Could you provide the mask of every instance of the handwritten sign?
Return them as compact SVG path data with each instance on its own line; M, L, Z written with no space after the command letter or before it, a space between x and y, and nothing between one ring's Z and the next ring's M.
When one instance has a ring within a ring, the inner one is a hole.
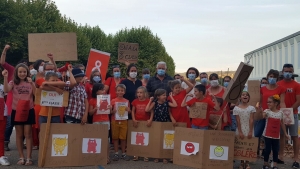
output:
M293 109L291 108L283 108L279 109L283 112L283 118L284 124L291 125L295 123Z
M190 118L195 118L206 119L207 111L207 103L203 103L197 102L192 106L190 108L190 115L189 113Z
M266 131L265 136L271 138L279 138L280 136L280 119L273 118L269 118L267 119L268 121L266 125Z
M256 161L257 159L257 152L258 142L258 138L254 137L250 139L249 139L245 137L242 141L238 136L235 137L234 148L234 159L239 160Z
M209 117L209 122L210 124L215 126L215 124L216 126L218 122L218 124L216 131L217 130L221 130L222 124L222 116L220 115L214 114L210 114Z
M231 103L236 104L245 86L245 84L247 81L254 67L245 63L241 62L235 74L233 79L230 82L223 96L223 99Z
M128 108L128 103L126 102L116 102L116 105L115 105L117 112L115 115L115 120L127 120L128 118L128 111L126 111L127 106Z
M119 62L123 62L127 61L131 63L136 63L138 60L139 48L139 44L135 43L119 42L118 53L118 60Z
M97 108L98 106L97 114L110 114L110 108L109 110L110 100L110 95L97 95Z
M41 92L42 96L41 95L40 105L43 106L62 107L63 101L63 95L61 95L54 91L46 91L42 90Z
M55 57L55 61L76 61L78 60L77 49L77 38L76 33L31 33L29 34L28 35L28 44L29 62L33 62L39 59L48 60L47 55L48 53L52 53Z

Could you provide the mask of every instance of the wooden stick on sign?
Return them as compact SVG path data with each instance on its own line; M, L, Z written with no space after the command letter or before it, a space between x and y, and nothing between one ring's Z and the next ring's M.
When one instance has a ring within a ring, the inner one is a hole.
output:
M228 107L228 102L227 102L223 110L221 116L220 116L218 121L216 125L217 127L219 123L222 118L222 117L224 113L224 109L226 109L227 105ZM215 128L214 130L216 130Z
M47 107L49 108L48 113L47 121L46 126L46 130L45 134L44 143L42 151L42 155L41 159L42 157L41 163L41 167L44 167L45 163L45 161L47 150L49 138L51 124L50 121L51 123L52 111L52 107Z

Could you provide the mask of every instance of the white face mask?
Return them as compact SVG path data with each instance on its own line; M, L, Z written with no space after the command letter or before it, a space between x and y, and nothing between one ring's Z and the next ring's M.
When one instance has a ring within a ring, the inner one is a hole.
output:
M217 80L211 80L210 83L212 87L215 87L219 85L219 81Z
M131 72L130 71L129 76L134 79L135 77L136 79L137 73L138 72Z
M44 69L44 67L43 66L39 66L39 70L38 68L39 73L42 73Z

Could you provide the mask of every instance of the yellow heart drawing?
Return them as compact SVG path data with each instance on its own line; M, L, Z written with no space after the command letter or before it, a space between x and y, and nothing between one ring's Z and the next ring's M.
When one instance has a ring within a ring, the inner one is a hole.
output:
M126 106L119 106L118 109L118 113L120 117L123 117L125 113Z
M44 98L45 97L47 96L47 92L44 91L42 94Z

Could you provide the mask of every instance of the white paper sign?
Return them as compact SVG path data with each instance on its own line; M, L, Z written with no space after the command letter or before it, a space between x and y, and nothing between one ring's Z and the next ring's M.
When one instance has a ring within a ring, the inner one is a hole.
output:
M115 106L117 111L115 115L115 120L127 120L128 118L128 111L126 111L127 106L128 108L128 103L126 102L116 102L116 105Z
M164 130L164 136L163 145L163 149L174 149L174 135L175 131L173 130Z
M295 123L294 118L293 108L282 108L280 109L283 113L283 118L284 124L286 124L291 125Z
M61 107L62 107L63 101L63 94L61 95L54 91L46 91L42 90L41 93L41 98L40 105L43 106Z
M108 107L110 104L110 95L97 95L97 108L98 106L97 114L110 114L110 109Z
M143 132L131 132L131 144L134 145L148 146L149 142L149 133Z
M181 145L180 154L185 155L196 155L199 151L199 143L185 141L181 141Z
M210 145L210 152L209 159L216 160L228 160L228 152L229 148L226 146L220 146Z
M53 134L52 137L52 143L51 156L67 156L68 154L68 134Z
M101 139L99 138L83 138L82 145L82 153L99 153L97 154L101 153Z

